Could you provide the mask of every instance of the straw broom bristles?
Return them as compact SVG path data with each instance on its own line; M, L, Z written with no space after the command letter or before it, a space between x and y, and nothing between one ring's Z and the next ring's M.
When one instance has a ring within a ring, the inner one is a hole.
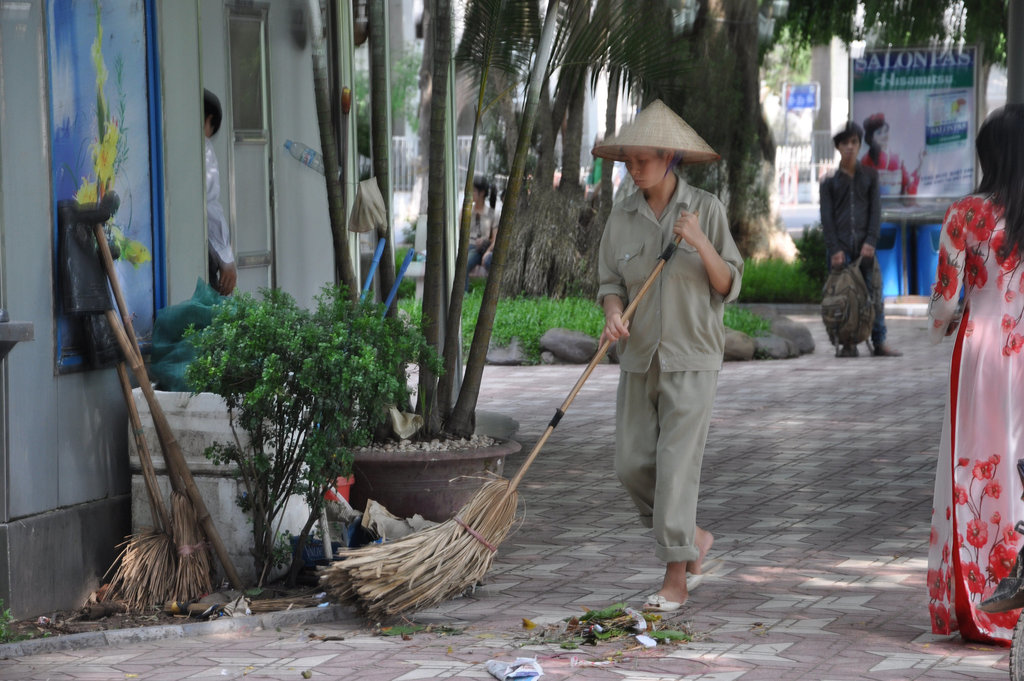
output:
M120 546L124 547L119 557L119 565L111 581L109 592L124 601L129 611L140 612L155 603L161 603L170 598L174 584L176 565L176 549L172 538L164 532L150 528L145 528L126 539Z
M513 525L518 499L517 492L509 490L510 480L500 479L486 482L453 519L397 540L341 552L341 559L324 570L321 581L325 589L333 598L353 604L369 618L376 620L430 606L459 595L481 579L490 568L496 549ZM458 520L459 518L485 540L486 544L469 532Z
M187 494L176 489L171 495L174 535L178 560L173 589L174 600L188 602L212 592L210 557L204 535L196 519L194 508Z

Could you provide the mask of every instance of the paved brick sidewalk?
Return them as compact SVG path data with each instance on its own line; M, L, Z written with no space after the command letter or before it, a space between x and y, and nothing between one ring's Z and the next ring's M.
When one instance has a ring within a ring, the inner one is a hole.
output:
M795 360L728 364L722 372L703 476L700 523L717 537L710 556L715 568L671 625L686 624L701 634L699 641L644 651L617 643L571 651L537 641L543 626L622 600L638 606L659 584L662 566L654 559L652 541L638 523L612 471L614 395L618 368L604 365L596 370L520 486L522 523L502 545L493 570L475 593L417 614L413 621L458 626L460 635L418 634L406 640L378 636L344 608L335 622L275 625L210 634L52 652L0 661L0 679L261 679L338 678L389 681L421 679L490 679L485 661L537 655L548 679L860 681L1006 679L1007 649L965 644L959 638L930 635L925 580L930 501L950 345L929 346L924 318L890 318L890 341L906 353L902 358L835 359L817 319L803 316L814 332L819 351ZM488 367L479 406L518 420L524 453L507 462L506 475L514 473L581 372L581 367ZM573 658L594 662L616 653L613 665L573 667ZM527 632L522 617L543 625Z

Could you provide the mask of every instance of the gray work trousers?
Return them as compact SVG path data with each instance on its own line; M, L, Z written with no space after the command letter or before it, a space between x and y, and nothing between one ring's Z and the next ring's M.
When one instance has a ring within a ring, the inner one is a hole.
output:
M657 543L656 558L666 562L692 561L699 558L699 550L695 543L697 501L702 461L717 384L718 371L660 372L657 353L647 373L621 372L617 395L616 442L615 468L618 477L638 509L641 523L652 530Z

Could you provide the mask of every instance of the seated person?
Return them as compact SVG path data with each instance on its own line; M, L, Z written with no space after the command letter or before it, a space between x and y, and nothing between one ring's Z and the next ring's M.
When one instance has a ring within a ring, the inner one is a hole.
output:
M493 208L487 205L487 200L489 185L485 178L478 177L474 180L473 189L474 195L470 230L470 240L467 270L467 288L468 286L468 277L476 267L483 263L484 255L490 251L493 245L493 235L495 222Z

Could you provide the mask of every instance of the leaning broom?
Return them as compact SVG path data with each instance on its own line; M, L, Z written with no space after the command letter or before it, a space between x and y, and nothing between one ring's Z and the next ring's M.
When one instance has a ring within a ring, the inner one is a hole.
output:
M451 520L394 541L342 552L339 560L324 570L321 582L333 598L353 604L371 620L379 620L436 604L459 595L479 581L489 570L498 546L514 524L518 500L517 488L522 478L590 375L609 349L611 341L606 339L585 369L512 480L497 479L486 482L468 503ZM629 123L618 134L593 150L595 155L618 159L624 146L653 146L680 150L679 140L687 141L681 163L702 162L717 159L718 155L684 122L676 117L664 117L655 128L666 143L635 142L636 132ZM678 236L660 256L656 266L621 315L624 322L631 320L638 305L658 277L681 240Z

